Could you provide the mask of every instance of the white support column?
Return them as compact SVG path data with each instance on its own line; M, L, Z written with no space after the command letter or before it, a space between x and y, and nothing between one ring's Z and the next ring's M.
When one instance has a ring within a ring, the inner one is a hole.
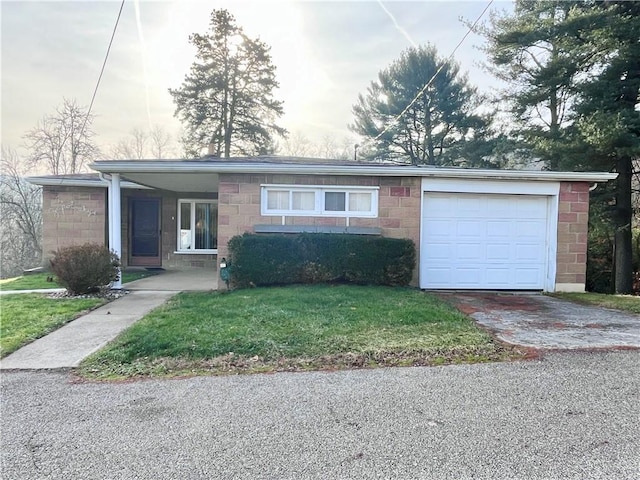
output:
M110 208L109 219L109 237L110 243L109 248L115 252L121 260L122 249L121 242L121 199L120 174L112 174L111 177L109 192L109 204ZM112 284L112 289L122 289L121 273L121 269L119 269L119 279Z

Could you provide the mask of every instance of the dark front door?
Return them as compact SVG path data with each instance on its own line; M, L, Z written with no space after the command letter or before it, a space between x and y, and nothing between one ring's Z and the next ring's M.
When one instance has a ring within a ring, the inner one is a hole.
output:
M129 265L134 266L161 266L160 229L160 199L156 198L131 198L129 202L129 216L130 222L129 237Z

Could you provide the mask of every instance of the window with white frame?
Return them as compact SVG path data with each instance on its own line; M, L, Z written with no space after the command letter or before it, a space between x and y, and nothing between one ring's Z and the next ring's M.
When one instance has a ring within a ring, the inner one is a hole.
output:
M217 201L193 199L180 199L178 202L178 241L177 250L181 252L209 252L217 249Z
M327 187L323 186L297 186L275 185L262 185L261 194L261 214L267 216L275 215L282 216L330 216L353 217L378 217L378 187L336 186Z

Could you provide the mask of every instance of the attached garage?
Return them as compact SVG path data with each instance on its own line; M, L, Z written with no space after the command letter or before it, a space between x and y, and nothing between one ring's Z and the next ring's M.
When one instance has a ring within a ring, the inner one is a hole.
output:
M506 182L492 181L456 181L425 179L423 183L421 227L420 287L429 289L552 290L555 282L556 247L559 183Z

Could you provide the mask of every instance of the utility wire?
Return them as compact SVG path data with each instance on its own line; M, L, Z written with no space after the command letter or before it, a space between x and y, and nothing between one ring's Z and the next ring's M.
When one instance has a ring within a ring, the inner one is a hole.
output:
M429 80L402 112L377 135L372 141L375 141L379 139L404 116L407 112L433 82L437 76L447 64L444 61L443 63ZM463 43L490 7L495 0L490 0L487 5L471 26L470 26L465 34L449 56L447 60L451 60L458 49Z
M99 76L93 93L91 101L86 114L84 122L80 131L79 137L81 138L84 131L90 115L97 93L106 65L107 61L119 22L121 15L125 2L125 0L122 0L118 14L112 33L106 53Z

